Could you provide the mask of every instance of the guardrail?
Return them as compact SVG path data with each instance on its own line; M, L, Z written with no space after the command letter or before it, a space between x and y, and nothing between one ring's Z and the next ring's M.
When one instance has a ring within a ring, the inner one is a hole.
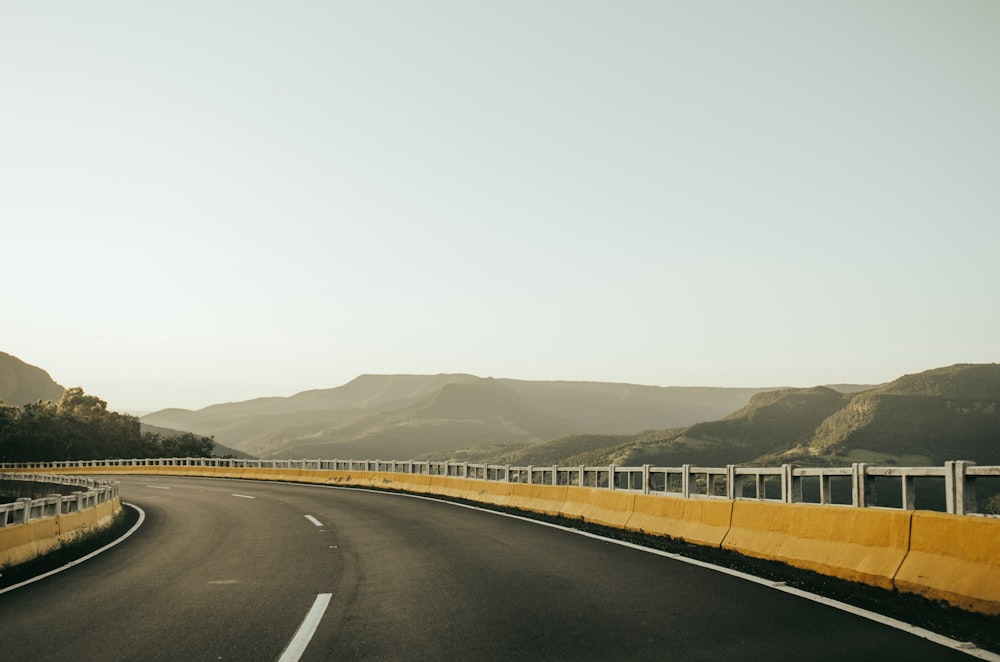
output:
M928 491L944 497L943 511L954 514L976 514L976 479L1000 476L1000 466L977 466L971 461L949 461L939 467L887 467L858 462L846 467L803 467L787 464L776 467L705 467L688 464L672 467L644 466L522 466L445 462L359 460L260 460L221 458L154 458L3 464L0 469L30 469L34 470L115 467L202 467L385 472L450 476L492 481L552 485L582 486L683 498L750 499L791 503L799 502L860 507L890 507L908 510L916 509L917 481Z
M49 474L0 473L0 480L39 482L83 487L88 489L73 492L67 495L54 494L43 498L20 498L13 502L0 504L0 529L15 524L26 524L33 520L77 512L93 508L119 497L119 482L115 481L90 479L78 476L64 476Z

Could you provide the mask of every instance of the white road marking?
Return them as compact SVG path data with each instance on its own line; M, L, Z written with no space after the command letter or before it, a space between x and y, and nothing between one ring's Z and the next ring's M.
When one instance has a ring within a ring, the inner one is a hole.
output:
M316 526L318 527L323 526L322 522L321 522L316 518L310 515L305 515L306 520L307 519Z
M311 608L292 639L279 658L278 662L298 662L312 638L332 598L332 593L318 594Z
M146 485L147 488L157 489L168 490L172 489L172 488L164 486L152 485Z
M247 499L254 499L257 497L253 496L240 494L232 493L231 496Z

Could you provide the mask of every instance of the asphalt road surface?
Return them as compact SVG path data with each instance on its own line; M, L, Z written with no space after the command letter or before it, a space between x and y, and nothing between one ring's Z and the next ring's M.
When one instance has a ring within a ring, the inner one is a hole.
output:
M852 614L704 568L608 542L512 518L425 499L364 491L260 482L149 476L121 476L123 499L144 509L146 521L131 538L90 560L37 582L0 595L0 660L146 661L289 660L617 660L621 659L696 660L970 660L965 654Z

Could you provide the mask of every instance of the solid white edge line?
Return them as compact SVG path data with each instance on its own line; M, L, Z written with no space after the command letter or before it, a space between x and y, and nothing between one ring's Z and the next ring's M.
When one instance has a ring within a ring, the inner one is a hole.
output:
M305 515L305 518L315 525L315 526L319 527L323 526L323 523L321 522L316 518L310 515Z
M55 569L16 584L0 589L0 594L8 592L43 579L63 571L92 558L105 551L119 544L135 533L144 522L145 518L145 513L139 506L129 503L123 502L123 505L130 507L137 511L139 515L138 521L125 533L121 537L102 547L86 555Z
M249 499L255 499L256 497L254 496L232 493L231 496L240 498Z
M291 640L279 658L277 662L298 662L311 640L327 608L332 597L330 593L317 594L315 601Z

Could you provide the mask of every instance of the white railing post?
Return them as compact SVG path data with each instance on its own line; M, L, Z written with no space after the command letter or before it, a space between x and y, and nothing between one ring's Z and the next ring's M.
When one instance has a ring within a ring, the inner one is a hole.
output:
M742 490L737 488L741 488L741 477L738 478L736 472L736 465L731 464L726 466L726 471L727 499L734 500L742 496Z
M781 469L782 501L786 503L797 503L802 501L802 491L801 478L794 476L795 465L791 464L782 464Z
M904 510L915 510L915 480L914 476L905 473L900 477L902 494L902 503L901 505Z
M866 463L852 463L852 502L854 506L863 508L876 505L877 497L874 476L867 476L867 467L870 465Z
M28 498L20 498L16 501L22 505L21 520L19 523L27 524L30 520L31 516L31 505L32 499Z
M691 497L691 469L692 465L688 464L682 465L681 484L681 490L682 498L687 499Z
M974 479L968 476L966 471L969 466L974 465L974 462L966 461L947 461L945 465L947 512L954 514L962 515L975 513L977 505L976 500Z

